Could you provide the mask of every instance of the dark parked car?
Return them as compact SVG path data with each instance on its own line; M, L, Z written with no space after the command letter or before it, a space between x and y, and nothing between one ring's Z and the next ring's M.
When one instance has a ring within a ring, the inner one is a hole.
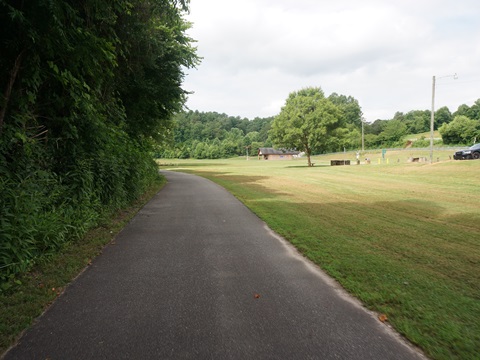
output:
M472 146L469 149L465 150L456 151L453 157L455 160L476 159L480 159L480 143L479 143Z

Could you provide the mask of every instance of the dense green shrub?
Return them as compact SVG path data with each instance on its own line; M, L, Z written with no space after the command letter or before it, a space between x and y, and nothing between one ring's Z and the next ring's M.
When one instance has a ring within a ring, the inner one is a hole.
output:
M4 281L14 274L28 270L35 260L58 250L63 244L80 238L105 215L125 206L146 190L158 177L158 172L155 164L147 152L131 142L119 144L116 148L102 154L97 158L92 157L81 159L68 171L61 175L52 172L30 167L26 173L5 173L5 167L0 182L0 280Z
M457 115L452 122L443 124L440 128L439 131L442 136L443 141L447 144L463 144L470 145L474 143L477 139L480 139L480 120L471 119L466 116L462 115Z

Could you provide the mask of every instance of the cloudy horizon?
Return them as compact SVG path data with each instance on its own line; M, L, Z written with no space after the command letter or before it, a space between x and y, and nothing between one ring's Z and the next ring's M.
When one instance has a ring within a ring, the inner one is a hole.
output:
M362 108L365 120L371 123L377 119L391 119L397 111L431 110L432 76L436 76L435 110L445 105L453 112L462 104L472 105L480 96L480 49L476 46L480 41L480 6L474 0L423 0L398 2L373 0L358 2L351 0L340 0L335 2L312 0L247 0L243 1L221 0L192 0L190 6L191 12L185 18L194 24L187 34L197 41L198 53L203 59L197 69L188 69L183 88L194 93L188 96L187 107L192 110L211 111L252 119L277 115L291 92L310 86L321 87L327 96L334 92L356 98ZM456 72L458 79L452 77Z

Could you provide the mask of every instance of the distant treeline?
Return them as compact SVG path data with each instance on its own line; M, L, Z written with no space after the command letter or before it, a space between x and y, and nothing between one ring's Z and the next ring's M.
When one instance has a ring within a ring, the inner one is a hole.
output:
M391 120L377 120L370 124L365 124L365 145L370 148L375 148L385 146L396 146L401 147L405 145L402 140L405 135L422 133L430 131L431 115L431 110L414 110L407 113L397 112ZM447 145L470 145L474 142L480 140L480 98L470 107L465 104L459 106L457 110L453 113L446 107L442 107L435 111L435 123L434 129L439 131L443 139L435 142ZM429 140L417 141L414 145L418 147L428 146Z
M182 158L213 159L230 157L245 154L248 150L250 154L256 153L259 147L272 146L267 135L274 117L266 118L257 118L250 120L246 118L234 117L214 112L207 112L189 111L178 114L174 117L174 134L168 146L163 145L157 152L157 157L172 158Z
M214 112L187 111L175 115L173 135L170 141L159 146L156 153L156 157L171 158L183 158L212 159L246 155L248 149L249 154L256 154L259 147L271 147L275 145L268 134L274 117L250 119L230 116ZM364 137L365 147L370 149L384 147L403 147L407 143L403 140L406 135L430 132L431 110L413 110L407 113L397 112L392 119L386 120L379 119L371 123L364 123ZM447 107L441 107L435 113L435 129L440 131L443 140L436 140L436 144L457 145L455 144L469 145L476 141L480 141L480 98L470 107L464 104L458 107L457 111L452 113ZM340 143L339 147L330 151L356 150L361 148L361 120L357 117L362 114L360 108L354 98L333 94L330 98L338 104L347 106L346 114L347 120L343 139ZM430 138L416 140L412 145L418 147L428 147Z

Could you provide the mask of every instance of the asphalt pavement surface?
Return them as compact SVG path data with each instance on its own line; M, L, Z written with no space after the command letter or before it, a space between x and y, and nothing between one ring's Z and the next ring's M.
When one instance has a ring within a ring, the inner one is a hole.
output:
M182 173L163 172L169 183L148 203L103 252L65 291L6 355L5 359L294 359L418 359L425 358L388 327L346 294L339 286L296 252L289 244L269 230L265 224L226 190L206 179Z

